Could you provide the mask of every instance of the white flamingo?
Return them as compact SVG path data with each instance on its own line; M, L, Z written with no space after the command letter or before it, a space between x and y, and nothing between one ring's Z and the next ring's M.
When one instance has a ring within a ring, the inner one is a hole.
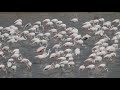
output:
M66 43L62 45L64 46L73 46L75 45L71 42L66 42Z
M65 49L64 52L71 53L72 53L72 49L68 48L69 49Z
M51 52L49 48L48 53L44 52L42 55L38 55L34 57L37 58L41 60L49 56L50 51Z
M14 23L18 22L22 22L22 19L17 19Z
M93 64L91 64L87 66L86 65L86 69L91 69L89 70L95 69L95 65Z
M59 57L58 60L65 61L66 61L66 57Z
M51 21L55 23L58 22L58 19L52 19Z
M18 66L14 65L10 68L16 72L17 67Z
M8 60L7 65L8 68L12 67L12 62L9 62Z
M46 51L45 50L47 47L42 46L40 47L35 51L38 53L42 51Z
M101 64L97 67L99 68L103 68L101 69L107 70L108 73L108 68L106 68L106 64L104 63Z
M0 64L0 69L1 69L6 72L6 68L4 64Z
M75 63L74 61L69 61L68 63L68 67L74 67Z
M76 48L75 51L75 55L77 56L81 54L79 53L81 53L79 48Z
M60 68L60 64L55 64L55 67L53 68L57 69Z
M102 57L100 56L96 56L94 60L96 62L101 62L102 61Z
M52 65L47 65L43 70L43 71L48 70L54 69L54 64L50 64Z
M69 21L76 23L74 22L78 22L78 18L74 18Z
M84 64L83 66L82 64L79 68L79 70L84 70L85 68Z

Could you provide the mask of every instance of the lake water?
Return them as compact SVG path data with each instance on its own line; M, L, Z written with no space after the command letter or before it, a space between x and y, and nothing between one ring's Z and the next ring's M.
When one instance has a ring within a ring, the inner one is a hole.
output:
M105 73L103 74L105 75L90 75L90 77L88 73L83 73L78 71L79 66L91 53L91 48L95 45L93 45L96 41L95 42L94 37L93 37L88 41L84 43L87 45L87 48L81 48L81 53L80 58L75 60L76 65L75 68L68 70L63 71L59 70L54 70L42 72L44 71L42 69L46 66L44 65L49 64L49 60L47 59L46 59L40 63L42 64L36 63L36 59L34 58L35 54L33 54L33 52L36 48L35 46L31 46L26 42L20 43L16 45L11 46L14 47L19 47L22 54L23 55L29 59L33 62L32 70L31 71L27 71L24 67L17 68L17 71L13 73L14 72L7 73L9 74L0 73L0 77L3 78L85 78L87 77L96 78L94 77L99 78L103 77L110 78L119 78L120 76L120 62L119 51L117 52L117 56L113 62L108 65L109 72ZM81 29L82 23L83 23L92 19L97 16L97 17L101 17L105 18L106 21L111 21L115 19L120 18L120 13L114 12L50 12L46 13L38 12L0 12L0 26L2 26L4 27L12 25L16 19L20 18L23 20L23 24L32 23L33 23L40 20L41 21L48 18L50 19L57 18L57 19L62 21L68 26L73 26L79 29L79 33L82 35L85 35L87 32ZM79 22L75 24L71 23L70 20L75 17L77 17L79 18ZM49 45L52 46L52 44Z

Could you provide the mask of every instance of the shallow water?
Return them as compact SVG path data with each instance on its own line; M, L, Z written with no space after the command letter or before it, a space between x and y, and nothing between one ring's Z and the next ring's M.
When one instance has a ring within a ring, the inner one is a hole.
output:
M32 46L30 46L27 42L23 42L13 46L11 47L20 47L20 51L24 57L26 57L32 61L33 63L32 70L30 71L28 71L22 67L17 68L17 71L15 72L11 72L6 75L7 74L1 73L0 72L0 77L3 78L37 78L35 77L42 78L83 78L87 77L96 78L94 77L99 78L103 77L112 78L119 78L120 76L120 67L119 54L120 52L118 52L117 57L116 57L114 62L108 65L109 71L108 73L102 73L105 75L90 75L86 72L79 72L78 67L79 69L79 65L81 65L86 58L91 54L91 48L95 45L92 45L96 42L93 36L89 41L85 42L85 43L87 46L87 48L81 48L81 53L80 58L75 60L76 65L75 68L69 70L67 69L64 71L59 70L55 70L47 71L43 72L43 67L44 69L45 65L50 63L50 60L49 62L48 58L42 61L41 64L37 63L37 60L33 57L36 55L32 52L38 47ZM39 20L41 21L47 18L51 19L56 18L59 20L63 21L67 26L73 26L79 29L79 33L82 35L84 35L90 32L87 32L81 29L82 23L83 23L92 19L96 16L105 18L106 21L109 20L111 21L117 18L119 18L120 14L120 13L114 12L89 12L91 13L85 12L51 12L47 13L37 12L17 12L18 13L12 12L1 12L0 15L0 26L4 26L3 27L12 25L15 20L19 18L20 18L23 20L23 24L27 24L29 22L33 23ZM68 21L75 17L77 17L79 18L79 22L75 24Z

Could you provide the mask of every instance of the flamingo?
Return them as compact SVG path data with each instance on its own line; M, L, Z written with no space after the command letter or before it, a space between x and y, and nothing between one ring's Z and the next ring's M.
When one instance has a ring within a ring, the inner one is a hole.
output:
M76 23L74 22L78 22L78 18L74 18L69 21Z
M7 41L9 43L14 43L18 41L13 38Z
M46 25L51 26L53 26L53 22L49 21L51 22L47 22Z
M72 38L68 38L63 41L69 42L73 40Z
M42 46L40 47L36 50L37 53L41 52L41 51L46 49L47 47Z
M66 57L59 57L58 60L65 61L66 61Z
M103 46L98 49L101 51L105 50L105 46L104 48Z
M96 53L93 53L89 55L89 59L91 57L96 57L97 56Z
M32 27L28 30L31 31L36 32L36 27Z
M57 21L56 24L59 25L63 23L63 21Z
M95 62L93 58L89 58L85 60L84 63L94 63Z
M3 36L7 38L9 37L9 34L8 33L4 33Z
M45 20L41 21L45 23L50 22L50 19L44 19Z
M80 49L78 48L75 49L75 54L76 56L80 55Z
M48 53L44 52L42 55L38 55L34 57L39 59L40 59L40 60L45 58L48 57L50 52L51 52L49 48Z
M60 34L65 35L67 34L66 31L63 31L59 32Z
M1 25L0 27L0 31L4 29Z
M55 58L57 56L56 53L52 53L49 58Z
M79 68L79 70L84 70L85 68L84 64L83 66L82 64Z
M99 29L98 28L94 26L95 27L91 27L91 28L87 30L93 30L91 31L95 32Z
M12 62L9 62L8 60L7 65L8 68L12 67Z
M13 23L22 22L22 19L18 19Z
M85 40L89 39L91 36L87 34L83 36L82 39Z
M116 19L111 22L113 23L120 23L120 20L118 19Z
M55 64L55 67L53 68L57 69L60 68L60 64Z
M77 37L76 35L74 39L77 39L78 40L82 38L81 35L77 35Z
M100 22L104 22L106 20L104 18L100 18L99 20Z
M57 51L60 47L61 49L61 44L56 44L51 48L56 50L57 48Z
M106 23L105 21L103 25L109 27L107 26L111 26L111 22L110 21L106 21Z
M110 56L116 56L116 53L112 52L114 53L110 53Z
M45 35L42 33L40 33L35 36L37 37L43 37Z
M83 23L83 25L91 24L89 23L91 22L87 22ZM93 20L92 19L92 21L93 21Z
M107 47L108 45L108 43L102 43L103 48L104 47Z
M111 57L112 59L112 55L110 54L108 54L103 57L106 58L112 61Z
M0 35L0 37L3 41L4 39L4 35Z
M73 67L75 64L75 62L73 61L69 61L68 63L68 67L72 67L71 66Z
M104 63L101 64L97 67L99 68L103 68L101 69L107 70L108 73L108 68L106 68L106 64Z
M5 46L1 49L4 50L10 51L8 50L10 49L9 46Z
M16 53L14 52L19 52L21 50L17 49L15 49L11 52Z
M29 33L28 36L32 37L30 38L35 37L35 33L33 32Z
M59 63L62 64L67 65L69 62L66 60L62 61Z
M22 30L24 30L29 27L30 27L31 29L32 25L31 23L27 23L24 27L24 29Z
M66 58L70 58L74 55L70 53L69 53L65 55Z
M37 21L33 24L41 25L41 21Z
M34 38L31 40L33 44L35 43L40 44L41 40L38 38Z
M1 69L6 72L6 68L4 64L0 64L0 69Z
M94 60L96 62L101 62L102 61L102 57L100 56L96 56Z
M113 27L109 29L112 30L117 31L119 29L117 27Z
M14 60L15 59L12 58L8 59L8 62L13 62Z
M18 27L14 26L16 25L13 25L9 26L9 28L5 28L9 31L12 29L16 31L17 29L18 31Z
M69 57L68 60L69 61L73 61L75 59L73 57Z
M116 32L115 35L120 35L120 32Z
M20 59L21 54L18 53L14 53L11 57L11 58L15 58Z
M5 57L4 52L2 51L0 51L0 56Z
M43 39L41 40L40 41L43 46L45 44L47 48L48 44L48 41Z
M119 43L119 40L114 40L114 44L115 42L116 44Z
M27 66L28 68L26 69L30 69L32 65L32 62L28 61Z
M112 52L116 51L116 48L112 46L109 46L105 48L107 49L105 50L110 51L114 51Z
M65 29L66 29L66 24L60 24L60 28L61 27Z
M83 46L86 46L82 43L84 43L83 40L79 39L81 40L75 40L75 42L73 43L79 44Z
M22 26L22 22L18 21L20 22L16 22L15 25L20 26Z
M87 29L88 29L93 26L89 23L84 25L83 24L82 28Z
M52 28L54 29L48 30L53 33L57 33L57 29L56 29Z
M118 44L112 44L113 47L118 48Z
M52 65L47 65L43 70L43 71L48 70L54 69L54 64L50 64Z
M98 24L99 22L98 18L97 20L96 18L94 21L93 19L94 24Z
M52 35L50 33L46 33L44 34L46 37L50 37Z
M79 34L78 33L78 29L76 28L72 28L74 29L70 30L70 32L75 33Z
M87 66L86 65L86 69L91 69L89 70L95 69L95 65L93 64L91 64Z
M65 49L64 52L71 53L72 53L72 49L68 48L69 49Z
M17 67L18 66L14 65L10 68L16 72Z
M104 51L101 51L101 55L105 56L108 52L106 50L102 50Z
M71 42L67 42L62 46L73 46L75 45Z
M105 31L105 30L109 30L109 28L105 26L104 25L101 29Z
M51 21L55 23L58 22L58 19L52 19Z

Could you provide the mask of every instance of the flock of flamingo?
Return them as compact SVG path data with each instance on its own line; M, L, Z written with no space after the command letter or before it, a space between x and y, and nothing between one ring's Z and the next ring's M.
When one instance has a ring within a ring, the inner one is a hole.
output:
M120 34L119 28L120 24L120 19L116 19L112 21L107 21L106 22L104 18L100 18L98 19L94 19L86 22L81 25L83 26L79 29L83 29L86 33L85 35L81 35L79 31L80 30L75 27L67 27L67 25L63 23L63 21L56 19L45 19L42 21L37 21L33 23L29 23L25 25L23 25L23 23L22 19L18 19L13 23L15 24L5 27L0 26L0 68L1 72L5 72L6 74L10 71L16 72L17 68L18 68L24 65L25 66L27 70L31 70L32 66L34 63L29 59L23 55L22 54L19 46L18 45L16 49L11 46L21 43L19 42L28 42L28 45L36 46L37 47L36 51L31 52L37 54L34 56L34 60L39 64L43 64L41 63L45 61L49 61L43 69L43 71L48 71L55 69L59 69L63 70L67 69L74 68L76 64L76 59L80 61L81 53L81 47L85 49L90 44L86 45L84 42L89 40L93 37L95 37L96 42L95 42L94 46L91 50L92 53L82 62L80 64L78 70L78 72L83 72L100 71L98 72L104 71L108 72L109 71L107 67L108 63L113 61L117 54L116 54L119 49L118 44L119 44ZM75 24L80 21L79 20L78 18L74 18L69 21ZM114 36L112 35L110 34L114 34Z

